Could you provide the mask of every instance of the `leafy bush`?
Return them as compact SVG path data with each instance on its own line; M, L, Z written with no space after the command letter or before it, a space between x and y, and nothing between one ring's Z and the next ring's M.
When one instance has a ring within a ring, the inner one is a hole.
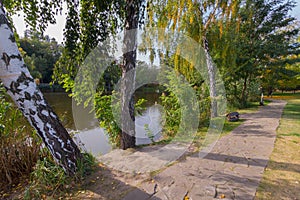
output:
M113 91L113 95L102 95L101 93L97 93L95 96L95 110L96 116L99 120L100 122L100 126L105 128L106 132L110 138L110 142L118 147L120 146L120 139L121 129L118 122L120 122L120 114L115 114L114 116L114 112L116 113L120 112L119 109L120 105L119 104L120 101L116 100L117 101L112 101L113 98L117 98ZM145 109L144 105L146 101L145 99L139 99L135 104L135 114L140 113Z
M100 122L100 126L105 128L106 132L109 136L111 142L117 146L121 145L120 144L120 136L121 130L117 122L118 119L115 119L115 117L113 114L111 99L112 99L112 95L102 95L98 93L95 98L95 107L96 115ZM116 106L118 105L113 105Z
M188 135L191 129L195 128L196 124L194 124L199 122L200 116L195 116L195 114L200 114L198 113L199 105L199 96L196 89L191 87L193 86L184 81L184 78L170 71L166 70L164 76L166 82L163 86L166 88L164 93L162 93L161 100L162 105L165 111L165 123L163 131L163 134L168 137L173 137L179 132L185 132L185 135ZM201 104L206 104L206 101L200 101Z
M173 92L170 92L170 94L162 93L161 100L163 108L164 106L165 112L165 120L164 133L166 136L173 137L176 133L179 127L181 117L181 113L179 101L178 99Z

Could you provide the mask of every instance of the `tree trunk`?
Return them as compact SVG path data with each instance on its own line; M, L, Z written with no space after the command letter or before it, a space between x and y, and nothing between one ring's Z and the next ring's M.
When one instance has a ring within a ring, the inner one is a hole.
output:
M135 127L134 104L134 100L133 96L135 87L135 77L136 73L135 70L136 64L137 42L137 32L139 16L139 3L134 0L126 0L126 16L123 49L124 54L123 57L122 73L121 94L121 122L122 126L121 141L121 148L124 149L131 148L135 147L136 138L135 137Z
M261 93L260 105L263 106L264 104L264 99L263 90Z
M5 14L2 3L0 1L0 73L1 79L8 93L31 124L36 130L38 134L42 139L46 146L50 151L56 162L63 167L67 174L74 174L77 168L77 162L81 157L80 151L66 130L62 125L57 116L52 109L47 103L30 74L19 51L10 25Z
M247 89L247 75L244 79L243 87L241 97L241 101L243 102L241 102L243 107L246 105L247 97L246 93Z
M209 80L209 88L211 103L211 117L213 117L213 118L218 116L217 107L217 99L216 101L217 93L216 88L215 71L215 67L209 54L208 42L206 38L207 37L204 37L203 42L205 44L203 44L206 57L206 61L207 65Z

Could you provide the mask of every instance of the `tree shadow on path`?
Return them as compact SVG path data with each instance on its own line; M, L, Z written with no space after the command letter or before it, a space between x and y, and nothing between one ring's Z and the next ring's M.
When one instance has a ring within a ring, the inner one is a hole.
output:
M115 200L145 200L149 199L154 200L161 200L160 198L154 197L155 189L153 189L153 193L149 194L133 185L135 185L146 178L139 175L135 175L112 171L106 168L101 167L97 167L97 169L94 173L87 177L81 189L82 189L76 196L70 199L80 199Z

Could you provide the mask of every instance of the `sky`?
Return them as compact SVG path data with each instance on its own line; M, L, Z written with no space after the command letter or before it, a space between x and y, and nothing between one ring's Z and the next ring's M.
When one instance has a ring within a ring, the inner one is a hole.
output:
M62 43L63 41L63 28L64 30L66 16L64 15L60 15L56 17L56 24L54 25L49 25L46 31L45 30L45 35L49 35L51 39L52 38L54 37L59 43ZM13 16L13 19L17 32L21 37L24 36L24 31L26 30L26 26L23 18L23 14L21 12L19 18L17 15ZM300 0L295 0L297 4L297 5L290 13L291 15L295 17L300 21Z
M56 17L56 24L52 25L49 25L45 32L45 35L49 35L51 39L52 38L54 37L59 43L62 43L63 41L63 30L65 26L66 16L64 15L59 15L57 16ZM24 14L20 13L20 16L16 15L13 16L13 21L16 28L18 34L22 37L24 36L24 32L26 29L26 25L24 21L23 15Z
M295 0L297 4L297 6L293 9L291 13L292 15L292 16L296 17L300 22L300 0Z

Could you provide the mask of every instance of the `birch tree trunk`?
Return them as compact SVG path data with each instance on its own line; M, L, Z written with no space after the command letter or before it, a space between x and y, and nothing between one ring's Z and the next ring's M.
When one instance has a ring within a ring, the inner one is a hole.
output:
M208 42L206 38L207 37L204 37L203 41L204 45L203 43L205 53L207 66L209 79L209 88L211 103L211 117L216 117L218 116L217 107L217 99L216 101L217 93L216 87L215 72L215 67L212 61L212 59L210 55L209 54Z
M124 149L135 147L136 138L135 137L135 127L134 104L134 97L133 97L135 86L135 78L136 74L135 70L136 66L137 40L137 32L139 16L139 3L134 0L126 0L126 11L125 28L123 46L123 50L124 54L123 57L122 74L121 97L121 122L122 126L121 141L121 148Z
M30 74L26 66L17 46L11 26L9 23L4 10L3 5L0 0L0 77L8 93L17 105L18 107L30 123L36 130L38 134L42 139L46 146L50 151L56 162L63 167L67 174L74 174L77 168L77 161L82 157L79 149L59 120L58 116L54 113L52 109L45 100Z

